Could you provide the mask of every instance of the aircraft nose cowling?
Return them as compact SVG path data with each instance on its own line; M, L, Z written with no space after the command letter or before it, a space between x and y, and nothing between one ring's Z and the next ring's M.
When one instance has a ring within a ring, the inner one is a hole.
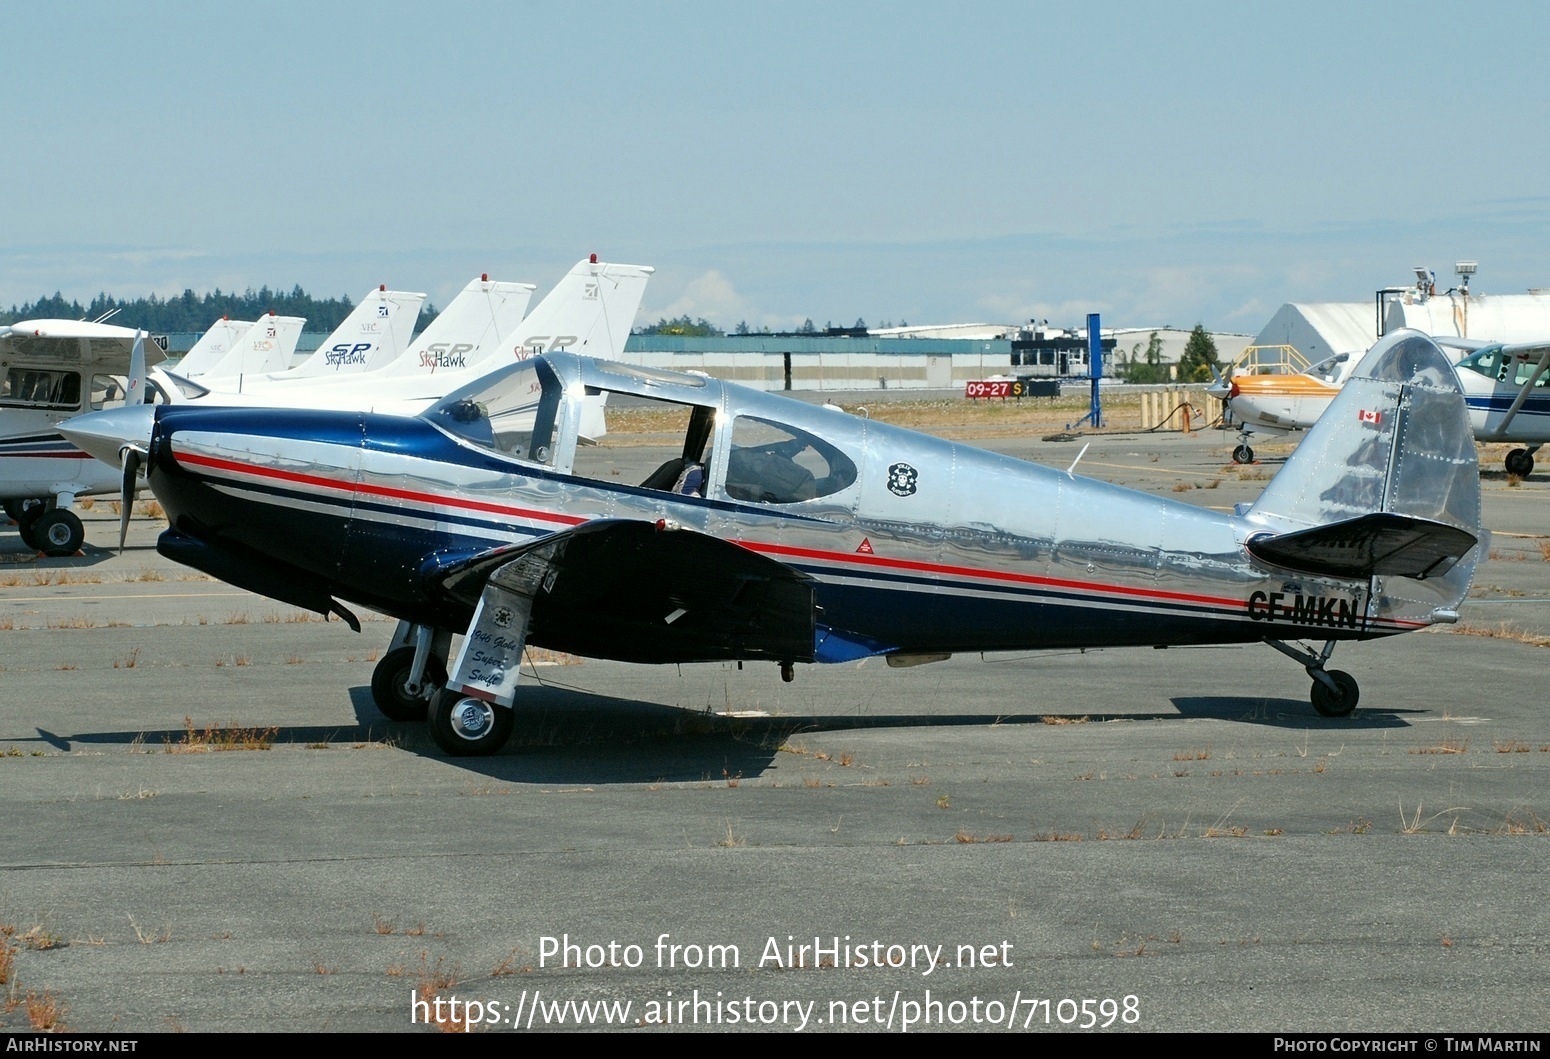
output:
M151 440L155 419L155 406L141 404L89 413L66 421L57 428L71 443L93 456L115 467L121 465L120 453L125 446L132 446L143 452L147 450Z

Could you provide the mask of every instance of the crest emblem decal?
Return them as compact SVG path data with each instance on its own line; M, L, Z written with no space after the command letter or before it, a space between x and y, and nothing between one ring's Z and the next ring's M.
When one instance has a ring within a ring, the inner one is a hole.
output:
M918 475L917 470L909 464L900 462L891 465L888 470L888 480L887 487L889 491L900 497L910 496L916 492Z

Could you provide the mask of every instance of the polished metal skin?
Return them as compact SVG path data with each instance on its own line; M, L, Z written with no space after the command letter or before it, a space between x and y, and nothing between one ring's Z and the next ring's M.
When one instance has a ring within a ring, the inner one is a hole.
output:
M554 354L496 371L414 419L357 414L166 409L159 413L148 459L149 480L173 521L160 550L233 582L318 610L348 614L339 599L386 611L415 626L466 633L433 721L452 752L490 753L477 729L453 720L454 701L469 697L511 705L520 650L529 637L535 644L637 662L767 658L782 665L885 655L895 664L933 660L954 652L1087 646L1275 642L1307 636L1329 641L1321 656L1282 645L1315 679L1315 706L1338 714L1355 705L1355 680L1323 672L1334 641L1380 636L1456 619L1480 553L1478 475L1462 398L1446 359L1426 337L1405 332L1380 343L1260 500L1240 514L1226 515L707 378ZM639 485L592 470L593 450L581 444L602 396L661 409L681 437L681 453ZM88 419L75 422L70 437L91 448ZM95 426L100 449L124 424Z

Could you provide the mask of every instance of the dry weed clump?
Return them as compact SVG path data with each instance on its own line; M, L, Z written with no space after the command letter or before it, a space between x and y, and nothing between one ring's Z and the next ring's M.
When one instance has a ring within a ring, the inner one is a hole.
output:
M172 754L199 753L214 751L270 750L278 733L278 726L260 727L241 727L234 723L223 726L208 726L201 730L196 728L191 718L186 716L184 736L177 742L167 741L167 752Z

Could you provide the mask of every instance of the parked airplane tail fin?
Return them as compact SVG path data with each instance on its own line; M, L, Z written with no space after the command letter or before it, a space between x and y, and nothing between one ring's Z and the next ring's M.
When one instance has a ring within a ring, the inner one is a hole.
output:
M500 340L513 331L523 319L535 288L532 284L495 281L480 276L469 283L439 314L399 358L385 367L379 377L430 376L437 372L462 370L500 351Z
M178 363L178 373L188 378L198 377L216 366L255 325L255 321L234 321L226 318L216 321L183 357Z
M225 385L254 375L285 369L306 320L300 317L277 316L272 313L264 316L236 341L216 363L197 375L201 384ZM192 378L197 377L181 370L182 375Z
M1334 401L1244 517L1267 533L1252 533L1246 547L1260 560L1295 571L1372 578L1372 614L1403 623L1448 620L1463 599L1485 547L1480 526L1480 488L1474 440L1461 390L1446 356L1430 337L1405 329L1385 337L1362 359Z
M394 291L378 288L368 294L310 358L285 374L286 378L336 377L343 374L358 375L381 368L394 360L408 347L421 306L427 297L425 293Z
M646 285L654 269L644 266L598 262L593 258L578 263L500 345L501 356L524 357L559 351L620 360Z

